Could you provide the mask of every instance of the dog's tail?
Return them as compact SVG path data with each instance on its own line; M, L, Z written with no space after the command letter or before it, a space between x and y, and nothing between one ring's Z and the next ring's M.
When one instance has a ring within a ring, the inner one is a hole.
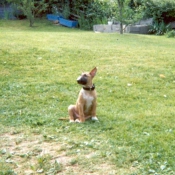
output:
M68 118L58 118L58 120L67 121L70 119Z

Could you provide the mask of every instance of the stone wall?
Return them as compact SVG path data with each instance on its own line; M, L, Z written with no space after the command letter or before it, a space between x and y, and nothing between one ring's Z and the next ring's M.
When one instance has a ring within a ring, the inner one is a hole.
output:
M127 33L131 33L144 34L148 34L150 24L151 26L152 24L153 20L151 17L150 19L142 20L137 23L134 25L130 25L125 28L125 27L124 25L125 31L123 32ZM108 33L119 32L120 30L120 26L119 24L107 25L99 24L101 25L94 25L93 28L94 32Z
M142 20L138 22L134 25L130 25L126 27L126 33L130 33L143 34L148 34L149 30L149 25L150 27L153 23L153 19L152 18L148 18L150 19Z
M93 28L94 32L98 33L99 32L104 33L108 33L119 32L119 25L107 25L101 24L99 25L94 25Z
M126 27L125 32L128 33L145 34L148 34L149 28L149 26L147 25L130 25Z

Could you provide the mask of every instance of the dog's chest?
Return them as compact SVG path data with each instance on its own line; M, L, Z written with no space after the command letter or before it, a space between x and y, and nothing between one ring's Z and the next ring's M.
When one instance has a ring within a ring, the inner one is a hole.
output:
M83 98L85 101L85 107L87 111L91 106L94 99L94 96L90 95L90 94L83 90L82 93Z

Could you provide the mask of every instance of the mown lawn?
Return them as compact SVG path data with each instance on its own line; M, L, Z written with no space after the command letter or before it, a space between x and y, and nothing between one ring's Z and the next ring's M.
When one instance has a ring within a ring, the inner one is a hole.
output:
M175 175L175 50L175 39L167 38L163 36L137 35L128 34L122 35L116 34L103 34L56 26L45 20L37 21L34 28L28 28L28 21L10 21L0 20L0 136L0 175L9 174L64 174L86 175L90 174L142 175L152 174L157 175ZM97 115L100 122L87 121L82 124L70 124L67 120L63 121L58 118L68 118L67 107L75 103L80 87L75 81L81 72L91 70L94 66L98 66L98 73L94 80L98 94L98 102Z

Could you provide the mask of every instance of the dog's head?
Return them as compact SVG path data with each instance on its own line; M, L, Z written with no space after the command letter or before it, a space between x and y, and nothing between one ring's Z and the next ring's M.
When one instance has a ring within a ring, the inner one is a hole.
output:
M97 70L96 66L94 69L93 69L89 72L85 72L80 75L77 79L77 83L83 85L91 85L92 84L92 80L96 74Z

